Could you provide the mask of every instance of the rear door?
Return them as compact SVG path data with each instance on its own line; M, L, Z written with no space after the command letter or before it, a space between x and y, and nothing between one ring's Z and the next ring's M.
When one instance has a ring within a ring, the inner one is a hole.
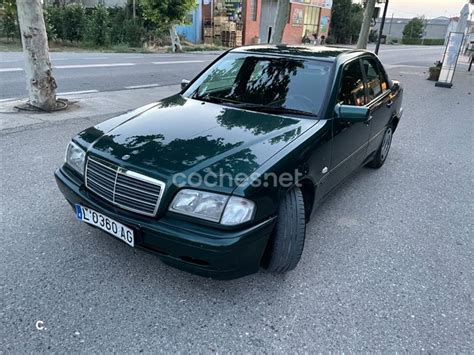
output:
M390 91L387 78L378 60L374 57L365 57L361 60L365 78L367 94L367 105L371 111L370 136L367 154L368 155L377 150L383 137L383 133L391 117L391 107L393 103L391 100Z

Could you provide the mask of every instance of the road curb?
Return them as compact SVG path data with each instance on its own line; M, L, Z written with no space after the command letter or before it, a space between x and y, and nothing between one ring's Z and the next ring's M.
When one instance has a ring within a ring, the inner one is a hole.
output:
M21 111L14 107L25 103L27 99L0 102L0 132L4 133L21 130L47 124L53 124L73 119L77 120L81 119L100 118L100 117L109 118L147 104L177 93L180 89L180 85L173 85L169 86L161 86L149 88L139 88L135 89L100 92L74 93L70 95L60 95L60 97L68 100L72 103L68 110L53 112L53 113Z

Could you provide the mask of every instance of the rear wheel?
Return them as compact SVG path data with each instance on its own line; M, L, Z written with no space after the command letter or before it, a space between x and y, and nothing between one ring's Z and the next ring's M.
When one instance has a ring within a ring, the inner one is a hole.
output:
M284 273L295 268L299 262L304 247L306 222L305 221L305 212L303 196L301 191L298 187L294 187L289 191L281 202L279 207L277 224L268 244L262 260L262 266L269 271L277 273Z
M379 168L383 165L387 157L390 150L392 140L393 130L392 126L390 126L386 128L381 144L374 157L370 162L365 165L368 167L377 169Z

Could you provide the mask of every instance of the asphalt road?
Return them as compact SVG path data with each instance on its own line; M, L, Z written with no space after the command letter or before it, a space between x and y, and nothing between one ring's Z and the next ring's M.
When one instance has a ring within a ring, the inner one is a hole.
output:
M55 52L51 54L54 76L58 85L58 93L62 94L80 91L107 91L148 86L164 86L178 83L184 78L190 79L215 58L217 54L196 53L174 54L147 54L89 53ZM27 96L25 80L23 54L19 52L2 52L0 56L0 100L22 98ZM434 63L432 58L440 59L443 52L443 47L395 46L381 46L380 55L385 64L394 65L411 65L426 68Z
M418 67L404 67L391 69L392 78L403 80L405 88L405 114L394 137L392 149L384 167L379 170L361 169L350 178L321 206L308 226L305 250L298 268L282 277L263 272L233 281L217 281L196 276L168 267L153 255L129 247L125 244L77 221L56 186L52 173L62 162L65 146L72 135L95 122L88 118L34 126L0 134L1 181L0 192L1 243L0 274L0 352L177 352L237 352L396 351L468 352L473 350L472 294L473 166L472 75L457 79L452 90L435 88ZM35 325L39 320L44 329L38 330Z

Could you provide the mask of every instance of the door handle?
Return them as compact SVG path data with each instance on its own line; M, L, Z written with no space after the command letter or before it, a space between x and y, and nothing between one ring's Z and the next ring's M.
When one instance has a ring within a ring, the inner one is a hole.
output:
M390 100L390 102L389 100L386 105L389 109L393 104L394 102Z

